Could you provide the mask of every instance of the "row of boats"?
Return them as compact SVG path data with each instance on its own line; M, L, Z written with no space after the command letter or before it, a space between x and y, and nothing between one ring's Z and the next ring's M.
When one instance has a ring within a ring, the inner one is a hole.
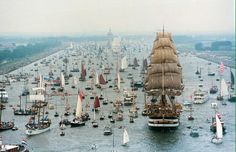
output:
M14 108L14 115L30 115L29 119L25 126L26 128L25 135L36 135L48 131L51 127L52 122L47 112L46 107L52 106L48 101L48 97L59 96L65 98L65 110L63 114L66 118L71 115L71 108L68 100L68 96L76 96L77 100L72 120L62 119L59 123L59 128L64 130L66 125L73 127L80 127L85 126L86 122L90 120L89 103L87 102L84 110L83 101L88 99L94 100L92 108L93 116L91 124L94 128L99 127L99 122L96 115L100 113L100 120L106 119L101 107L100 102L105 106L110 103L106 96L103 96L102 92L106 93L108 89L113 90L114 96L117 96L123 93L123 100L119 97L112 102L108 117L111 123L123 120L123 106L130 106L129 113L130 123L134 123L134 118L138 118L138 112L139 108L136 103L136 97L135 90L139 88L143 88L144 94L144 108L141 114L148 117L148 126L152 128L177 128L180 124L180 117L182 110L182 106L177 97L183 93L184 87L182 76L182 67L179 61L177 51L170 33L165 32L163 28L163 31L158 33L153 45L153 48L150 57L150 61L149 66L147 59L143 60L143 65L140 72L143 80L134 82L135 78L132 73L127 74L127 79L130 79L130 86L132 91L128 91L122 90L121 83L125 81L121 77L120 72L125 72L130 65L134 71L139 65L136 57L133 64L128 63L125 55L120 59L118 54L115 54L117 61L115 76L113 85L108 77L112 69L112 65L102 63L95 65L90 59L86 65L85 61L81 61L81 66L80 70L77 63L70 72L76 73L81 72L78 79L69 73L67 68L69 60L67 55L63 61L63 65L64 69L59 72L60 77L54 78L56 71L51 69L47 78L39 74L32 83L37 85L30 90L24 89L22 93L19 97L20 103L19 108ZM192 103L201 104L209 100L209 93L200 89L194 92L192 96L192 101L183 106L189 106L191 113L193 109ZM211 141L218 144L222 138L219 128L224 128L218 113L212 121L212 130L216 132L217 138ZM220 88L220 96L225 98L228 94L225 90L229 88L222 77ZM0 120L0 130L11 129L14 127L14 122L4 122ZM8 97L6 92L3 88L1 91L1 107L6 101ZM26 106L22 109L22 98L25 98L25 105L27 105L27 97L33 102L31 107ZM112 128L109 126L104 126L104 135L112 135ZM67 90L70 83L72 90L78 90L78 92L73 94ZM124 137L127 144L128 136L127 129L124 129ZM97 65L103 70L98 75L95 71ZM85 95L81 85L78 85L78 80L85 84L84 90L86 90ZM217 87L210 90L211 94L218 92ZM59 112L56 107L54 117L60 116ZM192 112L188 118L188 120L194 120ZM82 53L83 49L80 48L79 51L84 58L88 58ZM100 90L100 97L97 95L96 90ZM61 131L60 135L65 136L65 131ZM216 76L212 73L208 73L208 76ZM195 72L200 76L201 72ZM202 76L198 78L202 82ZM87 70L84 66L88 66ZM87 74L91 71L91 75ZM235 82L233 80L231 84ZM234 101L236 99L230 99Z

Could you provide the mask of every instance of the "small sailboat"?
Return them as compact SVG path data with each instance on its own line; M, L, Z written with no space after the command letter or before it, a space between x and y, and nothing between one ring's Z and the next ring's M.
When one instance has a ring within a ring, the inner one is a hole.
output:
M121 81L119 73L117 75L117 90L119 93L120 89L120 85Z
M70 113L70 108L71 108L69 103L68 98L66 98L65 111L64 116L68 116L72 113Z
M84 126L85 124L85 123L82 119L82 99L80 95L78 95L77 99L77 103L76 114L75 118L70 122L71 126L71 127L75 127Z
M222 125L219 118L217 114L216 115L216 135L212 138L211 142L215 144L221 144L223 141L223 132Z
M82 64L81 67L82 71L81 69L81 75L79 79L79 81L85 81L86 80L85 76L86 78L86 69L84 68L84 64Z
M98 109L100 106L100 102L98 96L96 96L94 102L94 106L93 110L98 111Z
M121 145L126 146L128 144L129 140L129 136L126 129L124 129L123 136L123 144Z
M104 88L107 83L102 74L100 74L99 77L99 85L100 87L98 88Z
M135 68L139 66L137 58L135 56L133 63L133 67L131 68L135 69L137 69Z
M217 100L224 100L224 97L229 95L228 87L224 79L221 79L220 92L221 93L217 96ZM223 104L227 102L225 102L225 101L221 103Z
M76 76L75 78L74 76L72 80L72 84L71 88L74 88L72 89L76 88L77 82Z
M191 120L189 121L194 120L194 116L193 118L192 113L193 109L191 105L190 109L190 113L188 117L188 120Z
M201 74L200 73L198 69L198 68L197 66L197 71L194 73L197 75Z
M235 82L234 79L234 75L232 71L230 69L231 80L230 87L231 85L230 90L228 101L235 102L236 100L236 94L234 90L234 86Z
M32 115L37 114L35 111L30 108L27 108L27 96L25 96L25 107L23 110L22 105L22 95L19 96L20 102L20 108L18 109L14 109L14 115Z
M65 84L65 80L64 75L61 71L60 84L60 88L58 88L58 91L63 92L64 90Z
M92 122L92 126L95 128L98 127L98 122L96 120L96 114L94 109L94 118Z
M119 71L122 72L124 72L127 67L128 69L128 65L126 56L124 56L121 60L121 66Z
M211 122L210 130L215 133L217 129L216 128L216 124L217 126L216 122L216 118L217 117L213 116ZM227 133L226 132L226 127L223 120L222 119L222 115L218 114L217 115L217 116L219 119L221 123L223 134ZM217 105L215 108L214 106L215 112L216 114Z

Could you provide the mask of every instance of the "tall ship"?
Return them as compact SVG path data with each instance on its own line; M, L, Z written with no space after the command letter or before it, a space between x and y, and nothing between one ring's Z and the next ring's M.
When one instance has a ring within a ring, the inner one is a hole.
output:
M43 78L40 74L40 79L39 86L32 89L35 91L35 94L30 95L30 100L34 101L34 105L32 106L36 109L37 117L35 114L30 117L28 123L25 125L26 129L25 133L29 136L34 135L40 134L49 130L50 130L51 123L51 119L48 118L48 115L45 114L45 108L47 105L47 101L45 100L46 90L46 89L43 84Z
M145 87L144 85L145 93L145 105L144 109L143 114L149 117L148 126L152 128L176 128L180 125L179 119L182 108L181 104L176 101L176 96L180 96L183 90L182 73L182 68L178 59L177 52L172 39L171 33L164 32L164 28L162 32L158 32L155 40L153 46L152 51L150 55L150 62L147 70L147 74L145 76Z

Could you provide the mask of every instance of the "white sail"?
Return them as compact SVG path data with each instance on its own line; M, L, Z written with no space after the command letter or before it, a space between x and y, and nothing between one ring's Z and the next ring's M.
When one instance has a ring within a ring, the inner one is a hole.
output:
M129 137L127 132L125 128L124 130L123 135L123 145L127 144L129 141Z
M222 79L221 82L221 95L222 97L225 96L229 95L228 88L228 87L224 79Z
M82 114L82 102L80 97L78 94L78 96L77 99L78 97L77 102L76 114L77 115L75 116L80 118Z
M126 56L124 56L121 61L121 69L125 69L129 66L128 65L127 61Z
M217 114L216 115L216 137L221 139L222 137L223 139L223 131L221 122Z
M119 91L120 89L120 76L118 72L117 77L117 87Z
M44 95L30 95L29 98L30 96L30 100L34 101L35 100L44 101L45 99Z
M43 86L43 77L40 73L40 75L39 78L40 76L39 87L42 88Z
M64 87L65 85L65 81L63 73L61 73L61 87Z
M98 75L96 72L95 84L98 85L99 84L99 80Z
M75 87L77 84L77 79L74 75L72 82L72 83Z

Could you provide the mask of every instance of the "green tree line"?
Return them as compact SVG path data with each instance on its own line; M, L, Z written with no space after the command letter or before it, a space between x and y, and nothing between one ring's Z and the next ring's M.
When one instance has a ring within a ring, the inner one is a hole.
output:
M49 49L57 46L61 44L60 41L54 40L49 40L47 41L41 42L30 44L32 43L25 45L27 46L23 45L17 46L15 49L11 50L7 50L0 51L0 61L9 60L13 60L22 58L29 57L36 54L43 52Z

